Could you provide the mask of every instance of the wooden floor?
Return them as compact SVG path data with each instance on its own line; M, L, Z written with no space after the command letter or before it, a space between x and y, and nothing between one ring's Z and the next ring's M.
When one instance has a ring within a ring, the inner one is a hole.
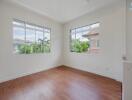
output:
M46 71L31 75L7 82L0 84L0 100L121 100L121 83L118 82L108 78L103 77L89 73L81 71L66 67L63 66L61 67L56 68Z

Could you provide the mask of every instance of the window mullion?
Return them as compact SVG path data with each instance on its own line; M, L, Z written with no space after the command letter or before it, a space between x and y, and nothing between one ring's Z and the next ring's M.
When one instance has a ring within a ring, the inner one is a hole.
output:
M26 46L26 23L24 21L24 25L25 37L25 43L24 43ZM26 49L24 50L25 52L26 54Z
M75 40L76 38L76 33L77 35L76 31L76 27L75 30Z
M44 53L45 51L44 43L45 37L45 28L43 28L43 41L42 48L44 48Z
M36 53L36 48L37 44L36 39L36 33L37 35L36 30L34 30L35 32L35 51Z

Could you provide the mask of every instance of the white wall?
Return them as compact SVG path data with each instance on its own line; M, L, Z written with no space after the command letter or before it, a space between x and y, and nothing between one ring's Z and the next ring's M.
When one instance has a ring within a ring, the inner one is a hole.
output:
M123 80L123 100L131 100L132 98L132 77L131 79L132 75L132 63L130 62L125 62L124 65L124 70L123 68L124 73Z
M121 2L119 2L110 6L108 6L99 10L86 15L79 18L68 23L64 25L64 32L65 30L64 37L64 49L63 47L64 53L64 65L65 65L77 68L83 70L99 74L105 76L115 79L119 81L122 81L123 72L122 57L125 53L125 5L121 0ZM101 49L99 54L78 53L71 53L69 47L70 47L69 40L70 35L69 30L72 28L74 28L95 23L95 22L99 22L101 23L100 32L100 45Z
M124 63L124 68L123 72L124 76L123 81L123 100L132 100L132 27L131 29L132 25L132 6L130 6L132 2L132 0L126 0L127 2L127 7L126 12L127 10L126 15L127 16L126 19L127 20L126 23L127 21L126 26L126 34L127 32L126 37L126 49L127 59L128 61Z
M132 41L132 27L131 29L132 25L132 5L131 7L131 11L130 8L130 3L132 3L132 0L127 0L127 35L126 39L127 37L126 41L127 40L126 44L127 48L127 56L128 60L132 62L132 43L131 45Z
M61 57L62 53L62 25L58 23L43 16L39 15L24 8L17 6L13 4L7 3L0 1L0 82L6 81L12 79L26 75L40 71L53 67L57 66L62 65ZM40 25L43 25L52 29L51 38L51 44L52 46L51 53L47 54L37 54L23 55L25 54L19 55L13 54L13 47L12 20L14 18L26 21Z

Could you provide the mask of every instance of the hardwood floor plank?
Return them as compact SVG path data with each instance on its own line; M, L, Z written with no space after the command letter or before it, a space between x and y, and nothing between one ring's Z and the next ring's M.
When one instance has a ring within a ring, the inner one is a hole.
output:
M85 72L71 68L65 66L61 66L50 70L34 74L20 78L6 82L0 84L0 100L121 100L121 83L111 79L97 75L91 73Z

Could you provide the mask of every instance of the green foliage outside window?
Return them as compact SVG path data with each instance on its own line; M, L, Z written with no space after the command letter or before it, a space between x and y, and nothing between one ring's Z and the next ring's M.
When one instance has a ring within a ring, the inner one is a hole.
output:
M87 52L89 47L90 47L90 45L88 41L81 41L78 39L74 39L73 41L72 39L71 47L71 51L74 52L80 53L85 52Z
M27 54L38 53L49 53L50 51L50 42L48 41L42 41L39 43L26 44L22 44L18 46L18 50L20 54L25 54L23 53Z

